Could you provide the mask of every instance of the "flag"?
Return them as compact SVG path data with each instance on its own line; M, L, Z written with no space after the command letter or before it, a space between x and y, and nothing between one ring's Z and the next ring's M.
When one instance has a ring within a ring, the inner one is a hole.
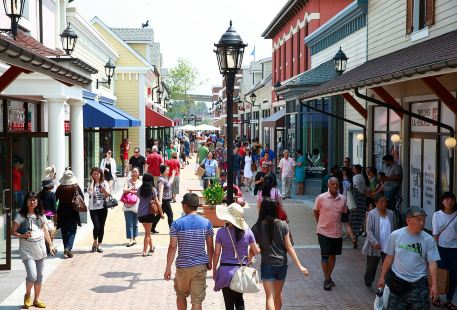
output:
M255 59L255 45L250 55L253 56L254 56Z

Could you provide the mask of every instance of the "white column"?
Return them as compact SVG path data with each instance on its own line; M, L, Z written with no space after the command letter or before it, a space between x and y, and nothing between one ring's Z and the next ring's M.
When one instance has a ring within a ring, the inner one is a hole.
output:
M83 139L84 135L83 120L83 106L84 102L79 100L69 100L70 109L71 131L71 166L74 174L78 179L78 183L81 188L84 188L84 144Z
M138 84L139 100L138 105L138 109L139 113L138 113L141 124L138 128L139 132L139 146L142 153L145 154L146 142L146 133L145 131L146 127L145 123L146 119L145 110L145 84L146 86L145 74L140 74L139 77Z
M48 166L53 165L56 167L57 175L57 179L60 179L64 171L65 167L65 137L64 122L65 114L64 110L65 98L58 98L54 99L46 99L48 107Z

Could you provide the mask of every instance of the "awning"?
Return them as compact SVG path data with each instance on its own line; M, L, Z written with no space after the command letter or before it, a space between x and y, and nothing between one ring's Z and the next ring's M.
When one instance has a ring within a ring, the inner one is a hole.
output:
M271 115L262 121L263 126L266 127L284 127L285 125L285 121L286 109L284 108Z
M322 96L329 96L334 94L347 92L356 88L371 87L384 84L393 80L399 80L403 78L409 78L413 76L419 76L428 72L437 72L443 69L457 67L457 31L452 31L445 34L388 54L371 60L317 87L313 88L299 99L309 99Z
M107 107L105 105L90 99L86 99L85 102L86 102L83 106L83 122L85 128L126 128L130 126L130 122L129 119Z
M100 104L113 111L121 115L129 120L129 127L137 127L141 125L141 121L135 118L129 114L115 106L111 104L102 102L99 102Z
M147 127L173 127L174 125L174 121L162 114L147 107L145 107L146 120L145 121Z

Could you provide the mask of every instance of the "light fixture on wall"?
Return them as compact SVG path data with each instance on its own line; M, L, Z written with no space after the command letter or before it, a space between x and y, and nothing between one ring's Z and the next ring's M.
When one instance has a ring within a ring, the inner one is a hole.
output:
M398 134L394 134L391 136L391 140L394 145L399 144L401 142L401 138Z
M336 54L333 59L333 61L337 75L342 75L343 73L346 69L348 57L345 54L340 47L339 51Z
M457 140L453 137L447 137L444 142L446 147L450 150L456 148L457 144Z
M63 48L66 54L67 55L71 55L75 48L78 37L77 35L71 26L69 22L68 24L64 31L60 34L62 45Z
M362 141L364 140L364 135L361 133L360 133L356 135L356 139L361 142Z
M0 29L1 32L5 32L10 33L13 37L15 39L17 34L18 24L20 19L23 15L25 0L3 0L4 7L6 15L10 18L11 22L11 28L7 29Z
M115 70L115 66L112 62L110 58L107 63L106 63L104 67L105 69L105 74L107 77L108 78L107 81L99 81L97 78L96 87L98 90L99 86L99 85L104 84L108 85L108 87L109 87L111 83L111 79L113 78Z

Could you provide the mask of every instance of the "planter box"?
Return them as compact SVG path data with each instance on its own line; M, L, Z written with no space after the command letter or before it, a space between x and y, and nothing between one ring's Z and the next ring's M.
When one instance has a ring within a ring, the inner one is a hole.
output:
M216 208L209 205L203 205L203 211L204 217L208 219L212 224L213 227L224 227L225 225L225 221L219 219L216 214Z

